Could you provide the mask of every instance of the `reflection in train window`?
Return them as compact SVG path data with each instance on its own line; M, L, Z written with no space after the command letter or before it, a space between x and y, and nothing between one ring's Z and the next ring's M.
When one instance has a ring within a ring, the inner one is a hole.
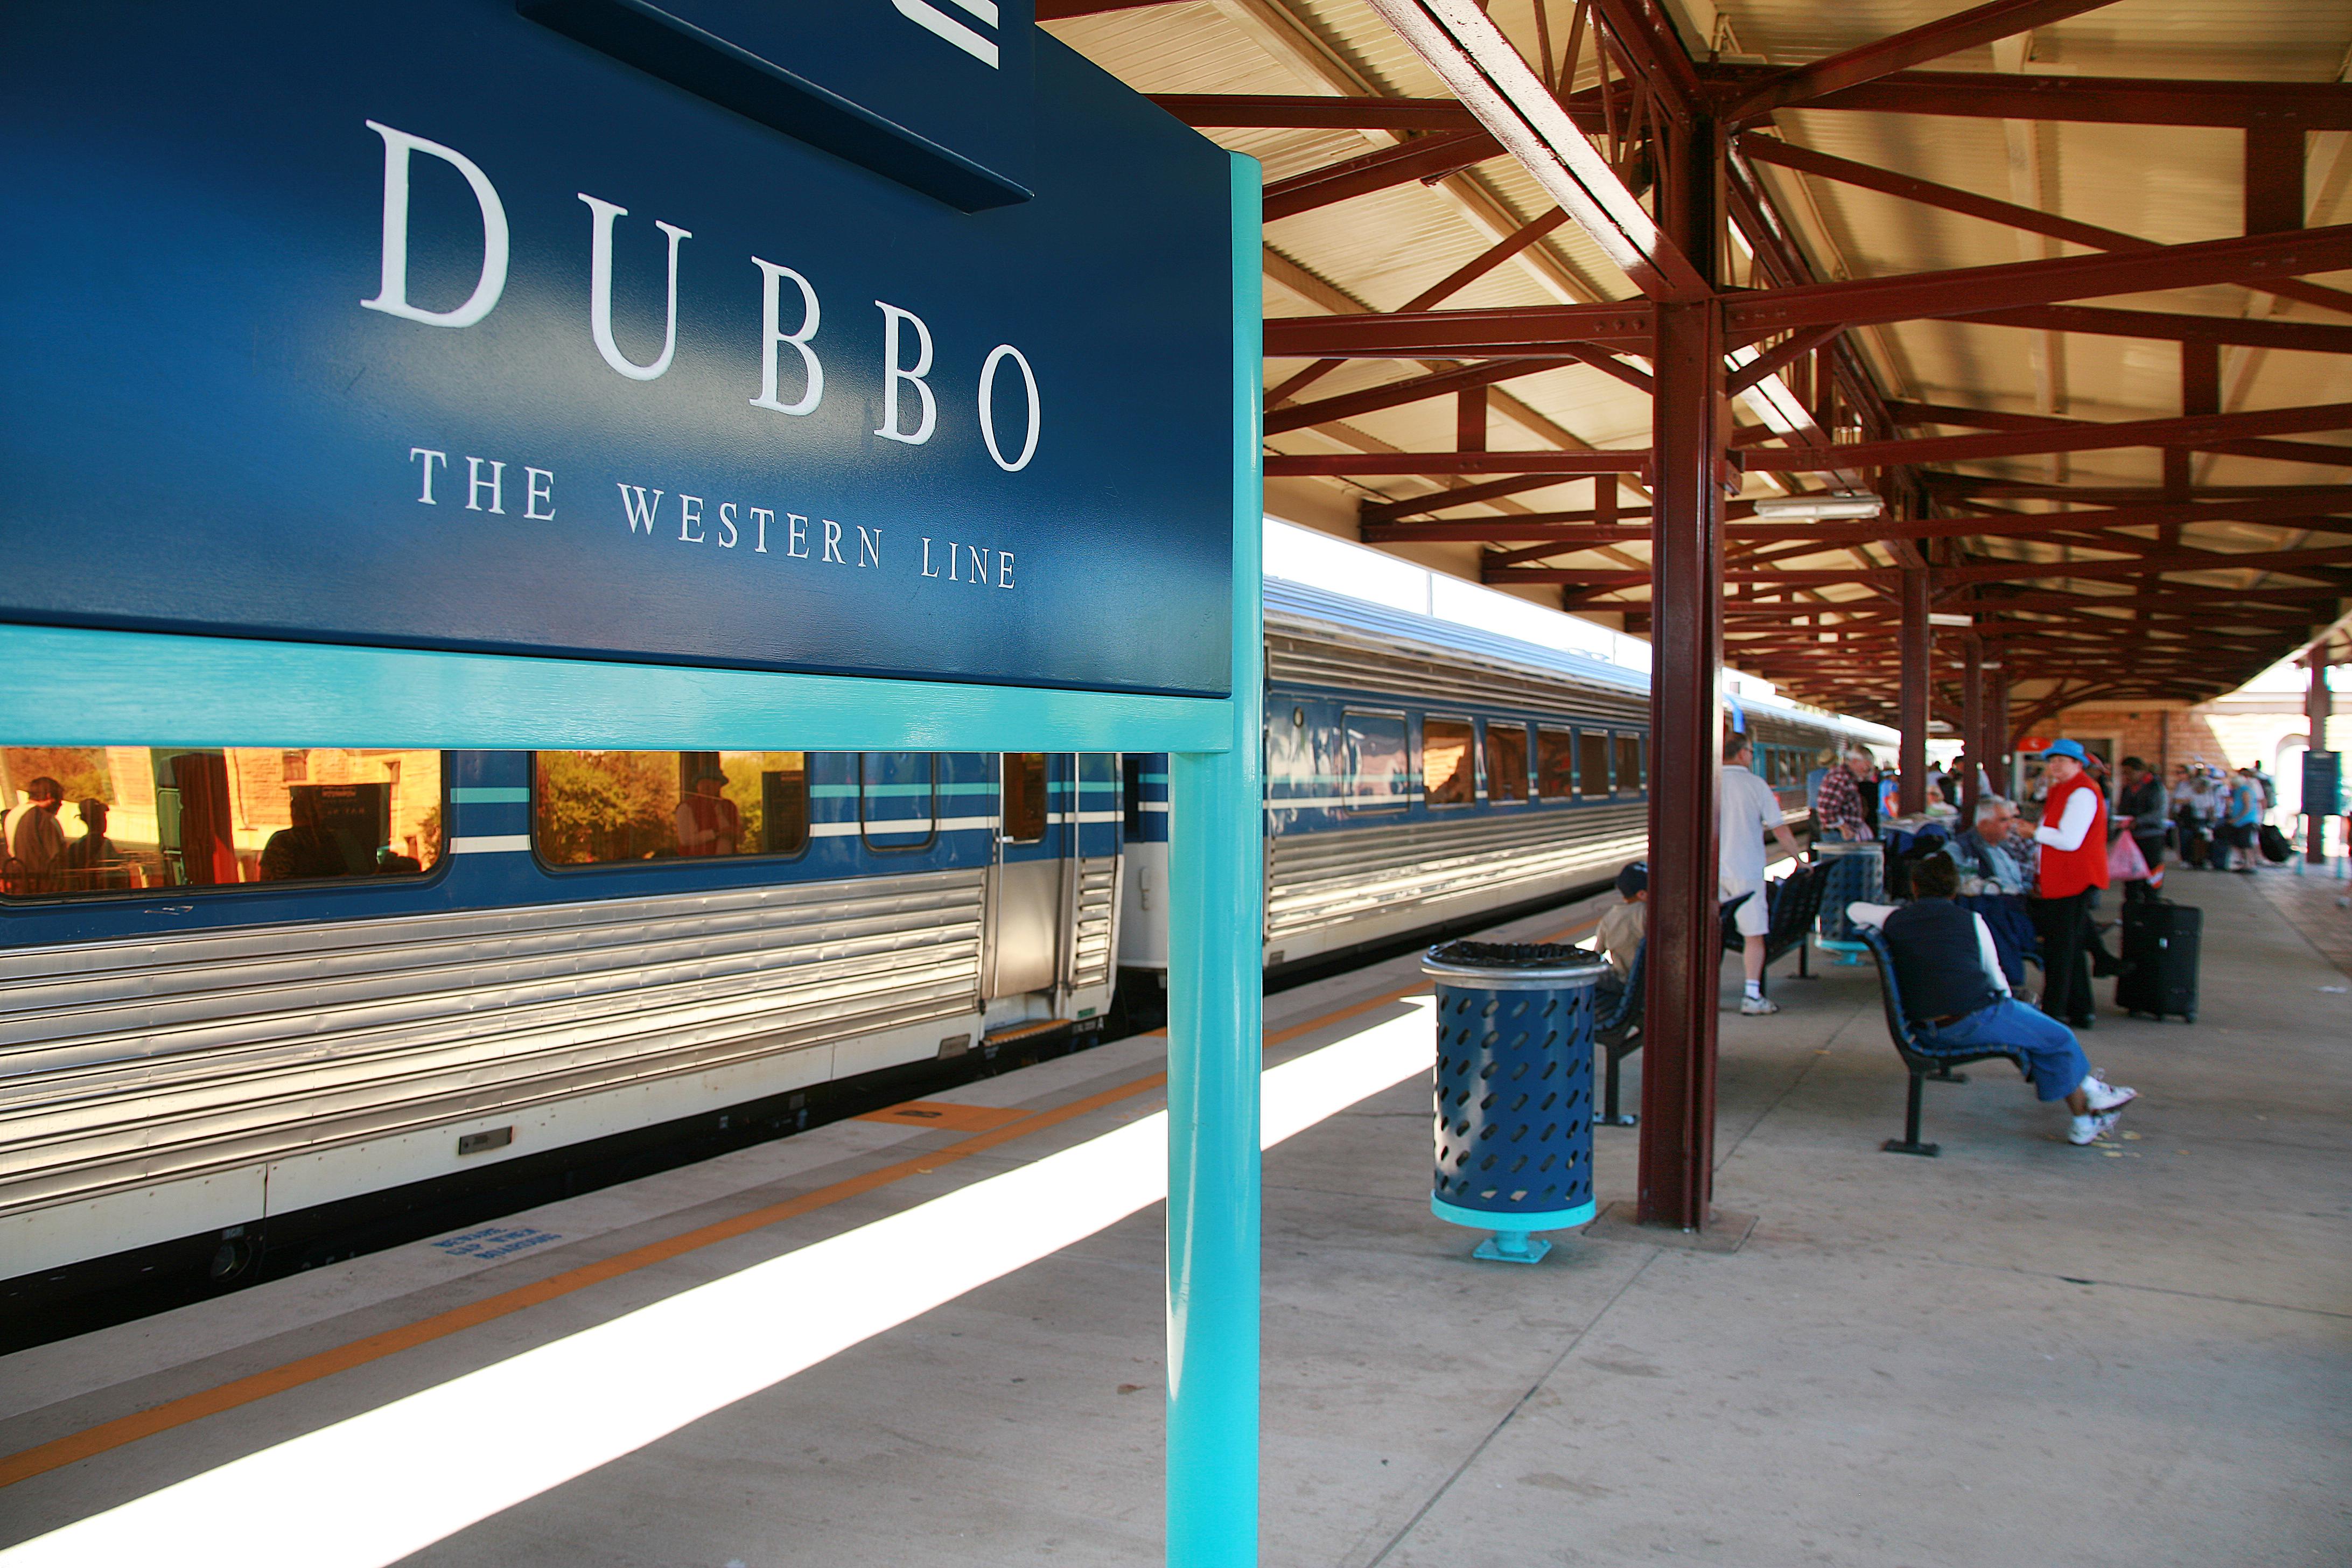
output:
M1639 793L1646 786L1643 742L1639 736L1620 733L1615 738L1615 775L1618 788L1627 794Z
M386 748L282 749L113 746L1 748L0 896L75 897L143 889L418 875L434 866L442 853L442 757L439 752Z
M1344 784L1341 794L1346 805L1353 809L1385 809L1405 806L1411 791L1411 763L1406 720L1401 715L1386 715L1349 711L1342 716Z
M1572 795L1574 753L1572 732L1543 726L1538 732L1538 793L1540 798L1566 800Z
M1486 753L1489 803L1523 802L1528 798L1528 730L1524 724L1492 721L1487 722Z
M1610 735L1604 730L1580 729L1578 732L1578 794L1584 798L1606 797L1611 792L1610 773Z
M1470 804L1475 794L1474 726L1465 721L1427 719L1423 720L1423 768L1424 804L1433 807Z
M533 845L542 859L556 865L611 864L677 858L798 854L809 842L807 752L541 751L534 758Z
M1003 837L1013 842L1033 843L1044 839L1048 820L1046 753L1003 753L1002 807Z

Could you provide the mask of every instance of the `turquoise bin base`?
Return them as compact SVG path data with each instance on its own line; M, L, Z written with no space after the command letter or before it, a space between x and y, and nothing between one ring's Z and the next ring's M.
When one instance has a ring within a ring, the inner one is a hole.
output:
M1502 1214L1460 1206L1432 1197L1431 1207L1436 1217L1468 1228L1490 1230L1493 1234L1474 1249L1473 1258L1487 1260L1530 1264L1539 1261L1551 1248L1551 1243L1537 1238L1535 1232L1574 1228L1591 1223L1597 1214L1597 1204L1590 1203L1570 1209L1535 1213Z

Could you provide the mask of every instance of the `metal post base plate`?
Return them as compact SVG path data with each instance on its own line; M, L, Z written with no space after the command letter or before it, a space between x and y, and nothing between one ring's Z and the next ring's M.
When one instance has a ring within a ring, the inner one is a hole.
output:
M1551 1250L1552 1243L1527 1233L1498 1231L1477 1246L1472 1256L1477 1259L1528 1264L1537 1263Z
M1933 1158L1940 1154L1940 1145L1934 1142L1920 1142L1891 1138L1881 1144L1884 1152Z

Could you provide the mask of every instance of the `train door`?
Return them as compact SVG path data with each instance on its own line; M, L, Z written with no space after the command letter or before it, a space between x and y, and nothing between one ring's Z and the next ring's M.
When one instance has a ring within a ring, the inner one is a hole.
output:
M982 992L985 999L1057 990L1064 976L1065 933L1068 928L1076 829L1076 782L1074 754L1015 752L1000 754L1000 810L988 896L988 944ZM1070 802L1073 809L1057 813L1052 805L1057 793Z

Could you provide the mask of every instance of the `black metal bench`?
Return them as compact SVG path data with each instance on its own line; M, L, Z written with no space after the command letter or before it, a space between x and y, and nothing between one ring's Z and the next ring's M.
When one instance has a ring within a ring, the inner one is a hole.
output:
M1988 1059L2008 1059L2024 1070L2026 1061L2019 1052L2006 1048L1941 1050L1929 1047L1904 1011L1895 965L1881 931L1856 925L1855 935L1869 948L1877 964L1889 1037L1909 1071L1905 1136L1899 1140L1886 1140L1882 1151L1927 1157L1937 1157L1940 1145L1920 1141L1924 1082L1930 1080L1966 1084L1968 1075L1952 1072L1952 1068Z
M1830 868L1825 862L1801 867L1780 882L1766 885L1769 908L1763 989L1769 994L1769 966L1793 949L1800 954L1799 974L1809 977L1810 935L1826 893ZM1749 895L1742 895L1722 906L1722 944L1726 952L1741 952L1745 943L1731 917Z

